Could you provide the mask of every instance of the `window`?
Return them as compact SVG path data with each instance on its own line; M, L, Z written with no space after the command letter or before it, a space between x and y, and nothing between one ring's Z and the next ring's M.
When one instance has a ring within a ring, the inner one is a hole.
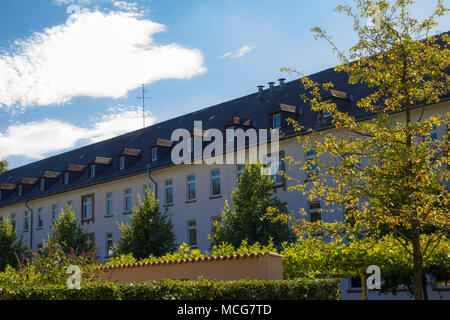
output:
M279 113L274 115L273 114L273 119L272 119L273 121L272 126L274 129L281 128L281 114Z
M192 220L188 221L188 233L189 239L188 237L189 244L192 248L193 247L197 246L197 235L196 222L195 220Z
M29 217L30 215L29 211L25 211L24 214L24 231L29 231L30 223Z
M90 170L90 177L95 177L96 173L96 167L95 165L91 165Z
M93 220L94 218L94 195L88 195L82 197L82 220L85 221Z
M42 192L45 188L45 179L41 178L43 179L40 179L39 188Z
M218 169L216 169L211 171L211 195L214 196L220 195L221 191L220 175L220 170Z
M38 210L38 214L37 229L41 229L43 226L43 216L44 216L43 212L43 208L39 208Z
M187 199L188 201L197 199L196 198L196 180L195 175L191 175L187 176Z
M325 118L329 118L331 117L331 113L325 110L324 109L322 113L324 119ZM327 104L332 104L332 100L330 99L327 100L323 102Z
M282 173L283 169L282 164L282 155L279 155L275 156L270 156L268 166L270 166L270 177L274 182L274 184L278 184L282 182Z
M87 236L87 243L88 249L90 249L94 247L95 243L95 233L89 233Z
M310 220L312 222L316 222L321 220L321 209L320 202L318 201L312 201L314 202L310 202L309 206Z
M132 210L132 198L131 189L126 189L124 193L124 213L130 213Z
M172 204L173 202L173 180L170 179L165 182L165 196L166 204Z
M21 197L23 193L23 188L22 184L19 184L18 187L18 196Z
M112 216L113 214L113 193L107 193L106 196L106 216Z
M241 164L242 165L237 165L237 178L238 182L240 181L240 177L242 174L245 168L245 165Z
M158 148L156 147L154 148L152 148L152 153L151 151L152 155L152 161L156 161L157 160L158 152Z
M125 168L125 156L121 156L119 159L119 169L121 170Z
M56 204L53 204L52 207L52 220L54 221L58 219L58 208Z
M68 184L69 182L69 172L65 172L64 175L64 184Z
M235 135L235 128L233 127L231 127L227 129L227 141L234 141Z
M308 180L316 173L318 169L317 158L317 154L315 150L310 150L306 152L306 161L309 162L309 168L307 171L307 180Z
M113 254L113 234L111 231L110 233L106 233L106 253L105 253L107 257L111 257Z

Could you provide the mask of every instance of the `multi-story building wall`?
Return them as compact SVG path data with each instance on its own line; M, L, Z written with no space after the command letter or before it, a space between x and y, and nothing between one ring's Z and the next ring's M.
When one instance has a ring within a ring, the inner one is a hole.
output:
M174 224L174 230L178 243L185 243L202 250L209 249L208 235L212 230L213 221L220 218L225 200L230 200L231 193L236 186L242 164L174 164L171 155L176 141L171 141L174 130L185 127L194 138L194 121L201 121L203 129L220 129L226 139L234 139L226 129L262 129L279 128L284 134L279 144L280 154L299 160L306 160L312 155L306 154L296 137L306 133L308 129L337 131L331 127L331 117L313 111L298 97L304 89L299 81L285 82L281 79L279 85L270 84L269 88L250 95L150 126L146 128L10 170L0 176L0 215L10 217L26 244L35 250L41 246L51 231L50 227L60 211L70 204L83 227L90 235L91 241L97 245L101 258L110 257L112 244L120 239L119 223L129 221L132 208L137 205L137 195L143 195L146 188L152 188L163 207L167 207ZM337 90L331 90L328 98L344 110L362 119L371 117L356 107L356 102L368 92L367 88L349 85L346 76L329 69L310 76L314 81L333 81ZM286 189L295 182L279 179L274 185L273 190L293 215L304 207L309 214L308 219L322 219L326 221L344 218L343 213L331 216L325 212L317 213L323 204L317 201L311 202L304 196ZM445 96L442 103L426 106L424 115L449 112L450 103ZM285 122L288 117L298 121L306 129L298 134ZM308 173L285 168L290 176L304 182ZM342 280L343 296L351 296L350 280ZM442 126L433 131L433 137L439 138L444 135L446 128ZM401 121L404 117L401 113L391 115ZM414 109L413 116L419 116L422 110ZM430 292L430 297L438 292ZM352 296L360 297L357 292Z

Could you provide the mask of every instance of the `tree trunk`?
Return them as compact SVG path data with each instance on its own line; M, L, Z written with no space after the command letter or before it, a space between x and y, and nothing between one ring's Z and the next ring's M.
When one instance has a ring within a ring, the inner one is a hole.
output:
M428 300L427 283L427 279L425 274L423 274L422 277L423 296L423 298L424 300Z
M365 271L363 267L359 267L361 268L358 268L358 272L360 277L362 290L362 299L364 300L368 300L367 294L367 290L366 275Z
M423 296L422 273L423 273L422 266L422 257L420 247L420 236L416 226L413 226L412 231L413 258L413 274L414 294L415 300L423 300Z

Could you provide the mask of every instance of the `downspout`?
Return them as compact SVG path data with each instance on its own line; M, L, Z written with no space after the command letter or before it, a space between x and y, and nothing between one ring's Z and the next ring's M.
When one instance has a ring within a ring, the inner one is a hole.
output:
M25 204L26 208L30 211L30 231L29 229L30 235L30 242L29 246L32 251L33 249L33 219L33 210L28 204L28 200L25 200Z
M147 169L149 179L154 183L155 187L155 198L158 199L158 186L156 182L151 175L152 173L151 169L150 168L150 164L147 165L148 171Z

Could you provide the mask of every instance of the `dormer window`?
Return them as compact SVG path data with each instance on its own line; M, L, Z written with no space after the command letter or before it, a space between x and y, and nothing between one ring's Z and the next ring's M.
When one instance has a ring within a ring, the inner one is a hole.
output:
M44 189L45 191L45 180L43 177L41 180L40 178L39 186L39 190L43 191Z
M96 173L96 167L95 165L91 165L90 170L90 177L95 177Z
M152 148L152 153L151 151L152 156L152 158L151 156L152 161L156 161L157 159L158 152L158 148L154 147L156 148Z
M273 115L273 119L271 120L273 120L272 127L273 129L277 129L281 128L281 113L278 113Z
M64 175L64 184L68 184L69 182L69 172L65 172Z
M324 119L325 118L330 118L332 115L329 111L325 110L324 109L322 113ZM329 99L323 102L326 104L332 104L332 100L331 99Z
M18 186L18 189L17 193L18 191L18 196L21 197L23 193L23 187L20 183Z
M233 127L229 127L227 130L227 140L229 141L233 141L235 137L235 128Z
M121 170L125 168L125 156L121 156L120 158L119 156L119 169Z

